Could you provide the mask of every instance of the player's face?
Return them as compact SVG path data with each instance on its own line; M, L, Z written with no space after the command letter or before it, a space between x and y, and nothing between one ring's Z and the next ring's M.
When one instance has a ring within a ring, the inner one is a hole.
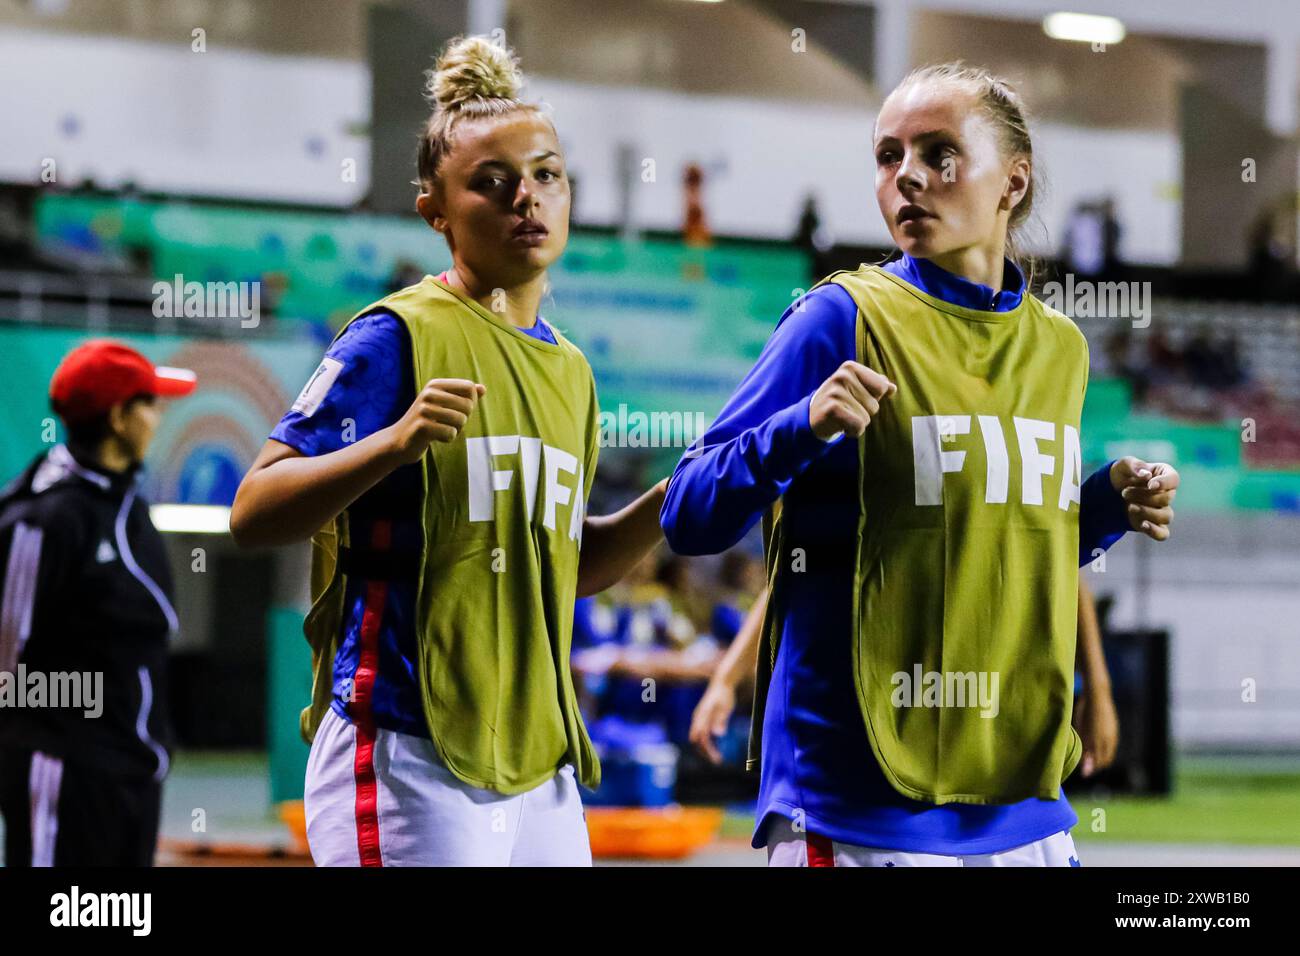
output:
M552 123L534 113L523 111L503 117L462 122L455 129L453 143L439 170L436 207L443 221L443 231L455 258L476 274L508 286L529 281L545 270L560 256L567 242L570 208L569 183L561 150Z
M1028 163L1003 158L996 129L979 108L973 94L947 84L914 85L889 96L880 110L875 131L876 191L879 207L897 247L914 257L931 259L983 246L1000 255L1011 210L1027 188Z

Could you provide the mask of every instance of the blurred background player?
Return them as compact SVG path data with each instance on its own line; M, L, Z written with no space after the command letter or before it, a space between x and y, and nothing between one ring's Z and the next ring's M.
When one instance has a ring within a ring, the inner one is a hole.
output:
M1111 766L1115 759L1119 742L1120 727L1111 681L1103 650L1103 637L1098 617L1095 595L1081 570L1078 585L1079 590L1076 661L1078 682L1072 719L1084 747L1079 769L1085 779Z
M67 440L41 455L0 493L0 562L4 578L0 610L0 683L9 678L11 691L22 695L38 674L48 692L80 683L81 701L49 699L17 706L12 696L0 693L0 807L5 823L5 861L8 866L151 866L157 841L163 779L168 775L171 731L166 698L168 642L178 631L171 574L162 540L137 489L139 472L162 414L158 397L187 395L197 382L190 370L155 366L139 352L110 340L93 340L74 349L62 360L50 383L50 405L63 422Z
M562 151L549 117L518 98L522 80L512 54L482 37L450 42L428 79L433 112L420 145L418 211L445 238L455 266L366 308L340 333L292 409L275 429L241 486L230 519L242 545L287 543L314 534L314 608L307 625L316 658L314 705L303 714L303 734L312 741L305 795L308 840L318 865L590 865L591 859L578 785L597 786L600 767L581 719L568 665L575 599L615 582L662 539L657 520L663 481L611 518L584 515L597 462L597 401L586 357L537 314L550 266L565 249L570 203Z
M699 571L690 567L689 559L666 552L648 556L621 581L598 597L579 600L575 613L573 666L580 676L593 740L604 748L629 748L633 744L671 744L682 748L688 743L691 716L720 660L740 628L741 609L751 603L744 590L748 569L757 563L739 550L728 553L715 594L709 595L701 584Z
M757 658L768 594L765 586L744 618L732 642L712 672L705 690L692 715L688 738L699 752L715 764L722 762L723 756L715 741L727 733L737 706L737 695L744 686L752 684L757 664Z

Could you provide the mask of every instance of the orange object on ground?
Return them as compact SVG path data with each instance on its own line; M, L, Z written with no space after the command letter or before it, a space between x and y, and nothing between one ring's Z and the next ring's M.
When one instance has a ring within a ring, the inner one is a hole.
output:
M585 811L593 857L610 858L683 859L714 839L720 828L724 813L721 808L673 807L658 808L614 807L588 807ZM307 852L305 816L302 801L288 801L278 805L279 816L289 828L299 852Z
M295 847L301 852L309 852L305 816L304 804L302 800L284 801L277 805L278 816L288 827L294 839Z
M660 808L615 807L588 807L585 811L593 857L624 857L658 859L682 859L711 841L719 831L723 817L723 809L673 806Z

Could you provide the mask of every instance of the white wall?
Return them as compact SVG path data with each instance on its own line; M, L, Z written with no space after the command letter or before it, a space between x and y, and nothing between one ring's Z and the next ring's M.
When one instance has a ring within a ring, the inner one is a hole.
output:
M676 228L682 221L681 167L690 160L722 168L706 182L707 209L714 232L785 238L793 233L806 192L816 192L824 222L841 241L886 244L890 240L875 203L870 140L875 111L865 105L861 110L646 90L600 88L536 77L530 84L529 94L550 104L567 151L570 168L580 176L579 215L588 222L612 222L617 210L617 144L635 143L638 156L656 161L657 182L638 185L635 208L639 223L649 228ZM1156 132L1087 129L1043 124L1035 130L1037 158L1049 186L1039 200L1038 213L1049 237L1044 248L1040 227L1029 235L1039 252L1055 251L1061 241L1065 219L1076 200L1114 193L1124 228L1123 255L1134 261L1162 264L1175 263L1179 253L1181 152L1175 135Z
M186 43L175 45L10 30L0 37L0 116L5 117L5 135L0 136L0 178L35 181L45 157L56 159L60 181L72 185L88 174L107 187L133 179L145 190L348 205L364 195L368 179L368 147L363 137L348 135L350 125L365 123L369 108L369 75L360 63L217 49L193 54ZM870 134L874 113L869 103L859 109L587 85L535 77L528 95L550 103L580 186L578 215L584 222L612 223L618 208L617 149L625 141L656 163L656 182L637 184L634 204L639 223L650 228L674 229L682 222L681 168L691 160L712 169L706 187L707 210L715 232L778 238L793 234L805 193L816 192L825 223L840 241L884 244L889 240L874 202ZM1178 255L1180 152L1173 134L1043 126L1037 129L1037 149L1049 186L1039 206L1050 250L1059 244L1065 217L1075 200L1113 191L1119 200L1126 256L1140 262L1172 263ZM340 163L349 157L357 162L357 182L343 181ZM76 117L75 136L62 128L67 117Z
M1159 545L1130 533L1110 550L1104 573L1087 575L1092 590L1117 597L1111 620L1118 627L1151 626L1170 630L1172 733L1178 745L1201 747L1294 748L1300 744L1300 549L1300 518L1277 515L1208 515L1193 513L1178 517L1172 540ZM1145 585L1137 567L1141 551L1149 558L1149 579ZM1243 699L1244 681L1253 681L1254 701Z
M105 187L132 180L149 190L324 203L351 203L364 192L369 176L369 151L365 138L347 135L349 124L366 123L369 111L369 72L362 64L339 60L276 56L223 48L211 37L206 53L191 52L188 34L173 45L101 37L9 30L0 35L0 179L37 181L45 158L55 159L58 180L71 186L89 174ZM340 171L344 158L357 159L357 183L344 182ZM70 117L76 119L75 135L63 128ZM319 144L318 153L308 152L312 140Z

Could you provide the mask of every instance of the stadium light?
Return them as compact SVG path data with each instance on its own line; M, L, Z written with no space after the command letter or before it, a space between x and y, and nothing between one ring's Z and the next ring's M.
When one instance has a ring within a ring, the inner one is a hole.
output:
M1043 21L1043 30L1050 37L1056 39L1089 43L1116 44L1122 41L1127 34L1122 21L1112 17L1062 12L1047 15Z
M170 504L152 504L150 508L150 515L157 530L161 532L179 533L222 534L229 533L230 508L226 506Z

